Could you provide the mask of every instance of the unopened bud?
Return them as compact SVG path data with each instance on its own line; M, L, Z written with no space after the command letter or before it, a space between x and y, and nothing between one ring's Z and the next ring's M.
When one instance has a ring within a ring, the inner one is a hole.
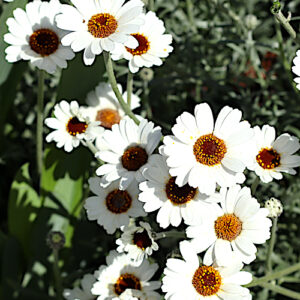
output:
M47 237L47 244L50 248L54 250L58 250L62 248L64 246L65 242L65 238L64 234L58 231L50 231Z
M245 23L246 27L250 30L253 30L258 26L259 22L256 16L251 14L250 14L245 17Z
M153 70L148 68L143 68L140 72L140 76L142 79L142 80L150 82L153 78L154 74Z
M273 197L271 198L265 202L265 209L266 207L269 211L269 213L268 217L272 217L273 218L278 217L282 214L283 210L283 206L281 202L277 199Z

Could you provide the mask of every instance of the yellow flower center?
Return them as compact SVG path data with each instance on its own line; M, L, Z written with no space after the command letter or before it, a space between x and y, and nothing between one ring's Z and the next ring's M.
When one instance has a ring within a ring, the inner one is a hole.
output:
M97 113L96 120L101 122L100 126L101 126L107 129L111 129L113 124L119 124L121 118L117 110L109 109L111 108L107 108L105 109L99 110Z
M264 169L273 169L279 166L280 164L280 155L277 151L272 148L270 149L266 148L262 148L259 153L256 157L256 160L259 165Z
M133 49L126 47L126 50L130 53L135 56L136 55L141 55L147 53L150 48L150 43L147 37L142 34L130 34L138 41L139 45L137 48Z
M183 185L185 186L179 187L175 182L175 177L171 177L167 183L165 187L165 189L167 197L173 204L177 205L181 205L186 203L190 201L195 197L197 189L192 187L187 184Z
M194 287L199 294L203 296L210 296L214 295L219 291L221 284L221 278L220 273L216 269L211 266L200 266L195 272L192 281L192 283Z
M131 196L129 194L126 190L124 191L117 189L109 193L106 197L106 205L109 211L110 211L116 214L119 214L127 212L131 206L132 202Z
M225 215L219 217L215 222L214 226L216 235L220 239L226 240L231 242L232 241L236 239L240 234L242 230L242 223L238 217L233 214L223 214Z
M198 138L193 147L193 152L197 161L202 164L210 166L214 166L215 165L220 164L225 155L227 151L226 145L225 144L223 140L218 138L212 134L208 134L202 136Z
M118 26L118 24L114 16L111 15L107 13L101 13L99 14L93 15L88 22L87 27L88 25L88 31L96 38L105 38L109 36L115 32Z
M48 56L52 54L58 49L59 43L59 39L56 33L53 31L49 29L41 29L34 31L29 38L29 45L32 50L42 56Z

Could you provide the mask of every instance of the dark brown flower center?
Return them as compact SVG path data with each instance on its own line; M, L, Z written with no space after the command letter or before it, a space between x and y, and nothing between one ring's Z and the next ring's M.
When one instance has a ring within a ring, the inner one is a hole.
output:
M88 30L94 37L99 38L105 38L109 36L115 32L118 26L118 24L114 16L111 15L107 13L102 13L94 15L93 15L88 22Z
M53 31L49 29L41 29L34 31L29 38L29 44L31 49L42 56L47 56L52 54L58 49L59 43L59 39L56 33Z
M107 129L111 129L113 124L119 124L121 118L117 110L113 110L113 109L108 108L106 109L99 110L97 113L96 120L101 122L100 126L101 126Z
M219 217L215 222L215 232L218 238L221 239L226 240L231 242L232 241L236 239L240 234L242 230L242 223L238 217L233 214L223 214L225 215Z
M122 162L123 167L129 171L136 171L142 166L147 163L148 159L148 155L146 151L142 147L136 146L127 149L122 156L121 160Z
M120 276L117 281L114 285L114 290L117 295L121 295L126 289L130 289L141 290L141 284L139 279L135 276L133 274L125 273Z
M130 34L138 41L139 45L137 48L133 49L126 47L126 50L133 55L141 55L147 53L150 48L150 43L146 37L144 35L140 34Z
M116 214L120 214L128 211L131 206L132 202L131 196L129 194L126 190L124 191L117 189L108 194L106 198L106 205L109 211L110 211Z
M152 245L152 241L148 234L149 233L145 230L142 232L135 232L133 236L133 242L135 245L143 250L144 250Z
M215 165L220 164L225 155L227 151L226 145L225 145L224 141L218 138L212 134L208 134L202 136L198 138L193 147L193 151L196 159L199 163L210 166L214 166Z
M79 121L77 117L73 117L71 118L70 118L66 126L66 129L69 134L75 136L78 134L84 133L86 130L88 126L89 125L85 122L83 122Z
M279 166L280 164L280 155L277 151L273 149L264 148L262 149L261 149L259 153L256 157L256 160L259 165L264 169L273 169Z
M165 188L166 194L168 198L173 204L178 205L184 204L188 202L194 198L196 194L197 189L192 187L187 184L183 185L185 186L179 187L175 182L175 177L171 177L167 183Z
M221 276L218 270L217 270L211 266L200 266L195 272L192 281L192 283L194 287L199 294L203 296L210 296L214 295L219 291L221 284Z

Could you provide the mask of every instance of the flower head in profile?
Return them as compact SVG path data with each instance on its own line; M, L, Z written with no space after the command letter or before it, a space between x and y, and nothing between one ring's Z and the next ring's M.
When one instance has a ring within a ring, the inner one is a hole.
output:
M225 266L232 257L248 264L254 260L257 249L254 244L263 244L270 236L270 228L272 224L271 220L267 218L269 210L265 208L261 208L256 199L251 197L250 190L248 187L241 188L238 184L228 189L222 188L220 193L221 199L221 207L218 205L214 205L214 208L206 218L202 220L202 223L192 225L187 228L186 233L188 237L192 238L191 244L198 253L207 250L204 257L204 263L209 265L214 261Z
M70 152L75 148L79 146L80 142L84 143L86 141L93 141L96 137L101 131L101 128L98 127L99 122L91 122L89 118L84 115L79 106L77 101L72 101L70 104L64 100L54 106L54 117L47 118L45 121L46 125L54 130L46 136L46 141L49 142L55 141L58 148L64 147L65 152Z
M138 263L142 262L145 257L151 256L153 252L158 250L158 244L154 241L151 227L149 223L143 222L141 221L137 227L133 222L126 226L121 228L123 232L120 238L116 240L118 246L117 251L121 253L123 252L127 252L129 257L134 261Z
M226 266L221 266L214 262L211 264L200 264L196 253L189 242L184 241L180 243L180 249L183 260L171 258L167 260L167 263L164 272L162 291L166 293L165 299L170 300L180 299L197 300L203 300L207 299L214 300L227 300L231 299L240 300L248 300L252 299L251 295L248 289L240 286L251 282L252 278L251 274L242 270L243 264L239 262L232 261L230 265Z
M129 47L134 48L138 46L138 42L130 34L138 31L143 22L140 16L144 5L141 0L130 0L124 4L125 0L118 0L114 1L108 0L88 0L84 1L76 0L71 0L74 6L64 5L62 9L62 13L56 18L58 27L71 31L62 40L63 45L71 46L74 52L78 52L84 49L84 53L83 57L85 65L90 65L95 61L95 56L101 54L104 50L110 52L115 48L117 44L123 44Z
M96 296L91 293L92 285L96 282L96 278L92 275L94 274L85 274L83 278L80 281L80 287L76 287L72 289L66 289L63 291L63 295L66 300L95 300Z
M253 131L247 121L241 121L242 113L240 110L231 108L227 106L220 111L215 123L213 117L211 109L207 103L203 103L195 106L194 116L189 113L185 112L176 118L176 123L172 128L173 136L165 136L164 141L165 146L162 149L162 153L167 156L167 164L170 168L170 174L176 178L175 182L178 186L182 186L187 183L194 188L198 187L201 193L210 195L214 193L216 188L216 184L222 187L229 187L236 183L242 183L245 179L243 172L251 157L251 153L249 145L252 143Z
M281 135L277 139L274 127L265 124L261 129L258 126L254 127L256 147L255 155L252 164L248 168L255 171L255 172L260 178L262 182L266 183L271 182L273 178L279 180L283 178L282 173L283 172L294 175L297 173L293 168L300 166L300 156L293 154L298 151L300 147L299 139L286 133Z
M44 70L51 74L54 73L57 68L67 68L67 61L73 58L74 54L70 47L64 46L61 43L62 38L66 35L66 31L58 28L55 23L55 17L61 10L61 5L58 0L52 0L48 2L36 0L27 4L24 10L20 8L15 9L13 13L14 17L7 20L7 24L9 31L4 37L5 42L11 45L5 49L7 62L15 62L21 60L29 60L31 64L42 70Z
M101 179L97 177L89 179L90 190L96 195L86 199L84 207L86 209L88 220L96 220L99 225L104 227L108 234L113 234L117 228L128 225L130 216L135 218L146 215L141 204L137 199L139 191L136 182L132 182L125 190L120 190L118 180L109 184L106 188L101 187Z
M138 47L131 48L124 45L118 45L112 52L112 59L117 60L124 58L129 61L129 68L132 73L136 73L141 67L150 67L154 65L159 66L163 64L162 58L168 57L169 53L173 51L173 47L170 45L172 41L172 36L169 34L165 34L165 29L163 21L158 18L155 13L150 11L146 14L142 15L145 22L141 27L139 31L131 34L132 37L136 39L138 43Z
M106 163L98 168L96 172L98 176L104 175L104 179L103 183L108 183L112 181L120 179L120 189L126 189L131 182L141 182L144 178L142 174L144 169L148 167L148 162L153 152L160 142L161 134L161 127L154 127L154 123L148 121L144 119L141 120L139 125L135 124L132 119L122 119L119 124L113 125L111 130L106 130L102 137L100 148L108 149L95 154Z
M163 155L154 154L149 163L149 167L142 173L146 180L139 184L141 192L139 195L139 200L144 203L144 208L146 212L152 212L158 210L156 219L161 228L165 228L171 225L177 227L179 226L182 220L187 224L193 223L193 220L199 220L208 214L211 203L218 203L218 199L200 193L198 188L191 187L188 183L181 187L177 186L175 178L169 175L169 168L166 163L166 159Z
M300 90L300 51L299 49L296 53L296 55L294 59L293 60L294 67L293 65L292 69L293 73L299 77L294 78L294 82L295 81L297 85L296 85L298 90Z
M160 299L160 295L156 291L160 286L160 281L150 281L150 280L158 269L158 264L150 264L145 258L139 266L138 266L133 262L127 254L119 254L113 249L106 258L107 266L100 266L99 270L94 273L97 280L94 284L91 291L94 295L99 295L98 300L111 299L118 300L116 299L133 300L137 298L141 295L143 299L156 300Z

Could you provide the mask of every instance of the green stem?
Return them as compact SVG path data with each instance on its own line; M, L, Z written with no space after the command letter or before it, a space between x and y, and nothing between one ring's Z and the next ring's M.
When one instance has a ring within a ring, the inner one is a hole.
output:
M130 108L124 100L118 88L116 79L114 73L111 57L109 52L103 51L104 60L110 84L120 104L120 105L126 114L137 124L139 124L139 120L136 117L132 112Z
M38 85L37 106L37 115L36 136L36 152L37 166L38 174L40 177L42 173L43 159L43 121L44 99L44 87L45 73L43 70L39 70L38 77Z
M148 8L150 11L154 11L154 0L149 0L148 4Z
M259 177L256 177L254 181L251 186L251 192L252 196L254 195L258 186L260 181Z
M254 278L252 282L244 286L247 287L253 287L269 281L277 279L297 271L300 270L300 262L296 264L292 266L291 266L279 271L270 273L263 277L258 278Z
M272 223L271 238L269 244L267 255L266 264L267 274L271 272L272 270L272 254L273 252L276 239L276 235L277 225L278 218L276 216L274 219L273 217Z
M127 81L127 104L131 109L131 99L133 87L133 72L132 74L129 70L128 72Z
M275 293L279 294L284 295L292 299L300 299L300 293L295 292L285 288L281 287L277 285L274 285L270 283L261 283L260 286L275 292Z
M57 249L53 249L54 262L53 269L55 284L56 289L56 293L57 299L62 300L63 300L62 296L63 290L62 282L59 267L59 260L58 251Z
M191 28L194 33L197 31L194 17L194 11L193 4L192 0L186 0L187 15L190 23Z
M89 149L94 155L98 152L100 151L89 141L86 141L86 144ZM97 158L98 161L101 165L105 163L99 158Z
M153 116L152 109L149 103L149 92L148 81L144 80L143 83L143 85L144 97L143 97L148 119L152 119Z
M165 231L167 232L163 232L155 233L154 235L154 239L157 240L159 239L172 237L179 238L185 238L186 236L185 232L171 231Z

